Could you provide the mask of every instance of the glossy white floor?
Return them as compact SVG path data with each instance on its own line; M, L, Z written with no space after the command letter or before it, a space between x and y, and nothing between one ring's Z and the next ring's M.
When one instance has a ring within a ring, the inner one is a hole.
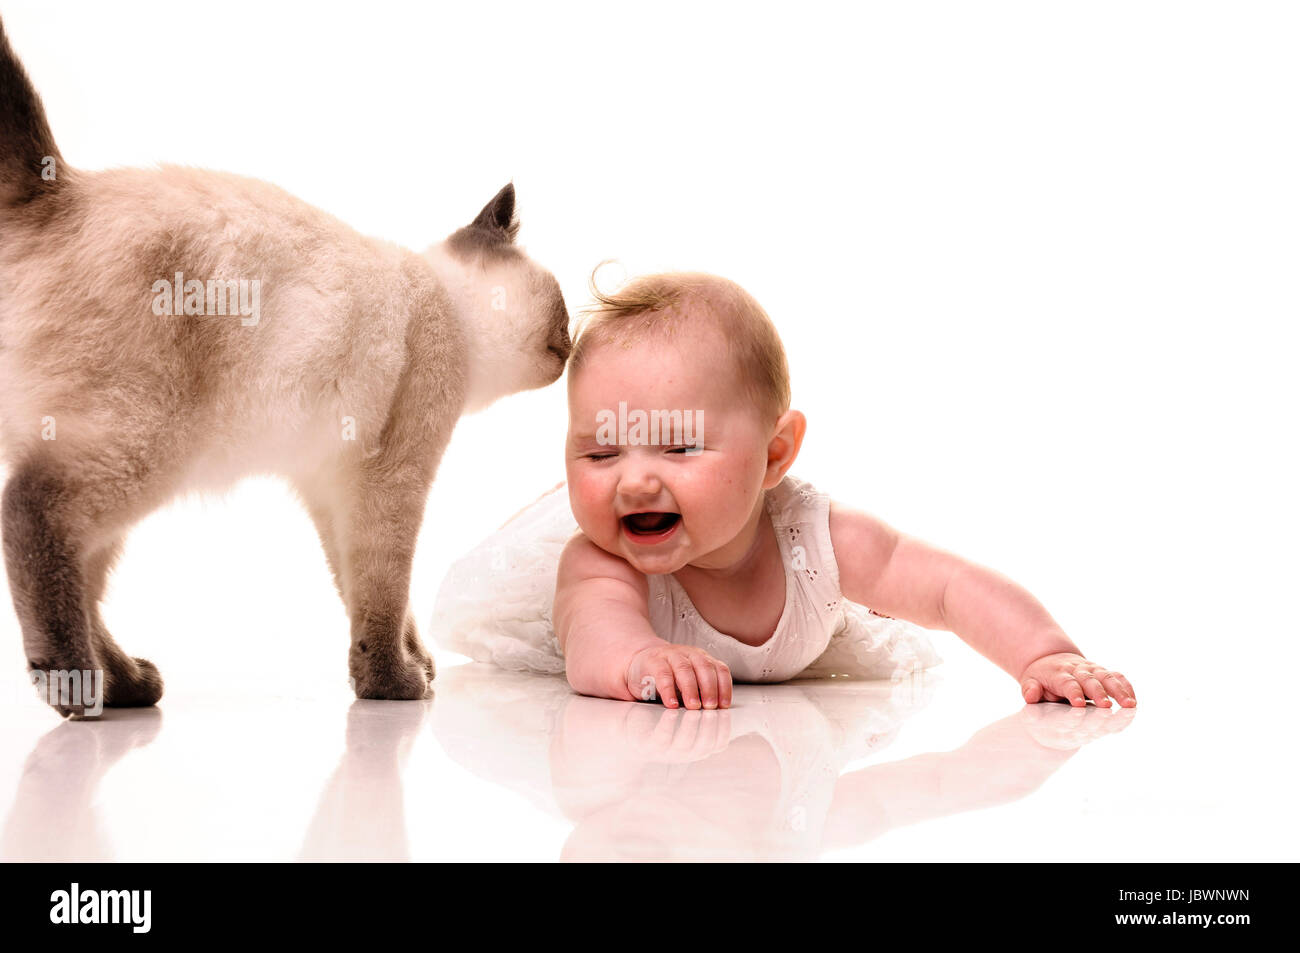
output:
M1293 742L1253 743L1289 717L1281 695L1259 696L1239 682L1210 693L1195 688L1194 666L1143 682L1137 710L1016 705L1014 684L949 636L938 637L946 663L920 677L895 683L830 681L739 687L730 712L687 712L575 696L561 679L509 673L481 664L442 665L435 698L419 703L357 702L344 690L318 694L175 691L157 709L113 711L100 722L63 722L34 702L5 704L0 752L0 803L5 804L0 850L5 860L445 860L726 859L1123 861L1127 860L1296 859Z

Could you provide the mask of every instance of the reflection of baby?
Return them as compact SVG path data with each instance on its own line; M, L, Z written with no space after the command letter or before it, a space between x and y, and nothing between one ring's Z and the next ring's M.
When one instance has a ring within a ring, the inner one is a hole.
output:
M1033 596L1007 578L901 533L866 513L842 505L788 474L805 436L805 416L791 407L784 346L765 312L742 288L723 278L700 274L663 274L634 279L614 295L602 295L577 335L568 373L567 501L555 490L502 529L481 603L506 595L512 565L529 542L525 529L557 515L578 527L559 555L552 616L512 621L541 621L542 627L434 622L440 642L448 648L537 670L564 670L573 689L584 694L622 700L662 699L665 706L709 709L730 706L732 681L769 682L848 669L852 675L888 676L937 661L919 627L950 630L1018 680L1026 700L1135 704L1133 689L1123 676L1088 661ZM527 643L527 649L503 649L503 642Z
M890 683L843 680L764 686L745 695L743 704L728 710L691 713L576 696L561 678L504 673L484 665L461 665L440 670L433 717L435 737L450 756L476 774L525 796L536 808L575 824L564 848L564 859L704 860L709 859L814 859L823 847L822 834L840 774L849 763L883 752L896 738L905 719L925 705L932 689L923 675Z
M813 860L825 851L860 846L897 827L1014 801L1036 789L1085 743L1126 726L1133 712L1031 706L981 729L955 751L928 753L897 761L881 760L906 720L926 705L933 686L925 673L891 683L831 680L749 688L732 709L690 713L574 695L561 678L504 673L484 665L460 665L442 670L433 712L434 731L445 752L477 775L525 796L540 811L572 821L562 860ZM867 757L871 765L845 771Z

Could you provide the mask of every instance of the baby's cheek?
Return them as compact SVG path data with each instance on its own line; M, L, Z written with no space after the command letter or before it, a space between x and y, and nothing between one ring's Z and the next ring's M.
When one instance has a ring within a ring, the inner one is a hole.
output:
M612 520L612 515L603 498L585 489L580 482L574 488L575 492L571 496L570 501L573 514L580 527L589 538L596 539L608 534L608 523Z

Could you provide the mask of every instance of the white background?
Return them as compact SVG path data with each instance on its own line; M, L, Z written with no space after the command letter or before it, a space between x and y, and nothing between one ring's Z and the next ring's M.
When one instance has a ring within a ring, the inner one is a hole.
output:
M614 257L631 273L670 268L713 271L740 281L771 313L788 347L796 406L809 416L808 437L793 473L907 531L1007 573L1037 595L1090 657L1130 676L1143 707L1195 728L1221 774L1251 768L1277 793L1296 781L1293 735L1283 709L1297 670L1295 373L1300 204L1300 17L1289 3L1180 3L610 4L41 4L10 1L3 8L5 29L43 97L62 155L77 168L178 162L263 177L369 233L421 248L468 221L506 180L516 182L525 248L557 275L573 310L585 304L591 267ZM171 698L213 683L245 690L266 683L303 698L345 683L348 626L308 519L279 485L259 479L219 499L177 501L133 533L106 602L106 618L125 649L159 663ZM508 399L460 424L429 499L411 596L425 631L445 566L563 476L564 393L558 386ZM0 619L5 675L26 695L20 634L6 596ZM1141 712L1124 738L1134 760L1158 756L1141 745ZM1020 704L1014 681L990 681L1007 711ZM967 649L945 634L939 649L950 658ZM1194 795L1170 789L1155 804Z

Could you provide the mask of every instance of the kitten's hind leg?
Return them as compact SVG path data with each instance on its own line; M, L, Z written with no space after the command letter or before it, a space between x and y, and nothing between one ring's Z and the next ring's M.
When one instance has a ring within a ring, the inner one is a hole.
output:
M163 682L156 666L146 659L130 657L116 644L101 617L99 607L111 568L121 550L120 539L94 553L86 563L86 611L90 624L91 642L96 655L104 670L104 705L111 707L137 707L155 705L163 694Z
M63 716L82 717L97 714L82 689L97 688L94 674L99 668L91 641L90 626L85 607L86 583L77 533L85 531L75 518L75 491L49 467L36 463L20 466L6 483L0 508L5 559L14 606L21 626L28 667L35 684L42 684L50 692L46 700Z

